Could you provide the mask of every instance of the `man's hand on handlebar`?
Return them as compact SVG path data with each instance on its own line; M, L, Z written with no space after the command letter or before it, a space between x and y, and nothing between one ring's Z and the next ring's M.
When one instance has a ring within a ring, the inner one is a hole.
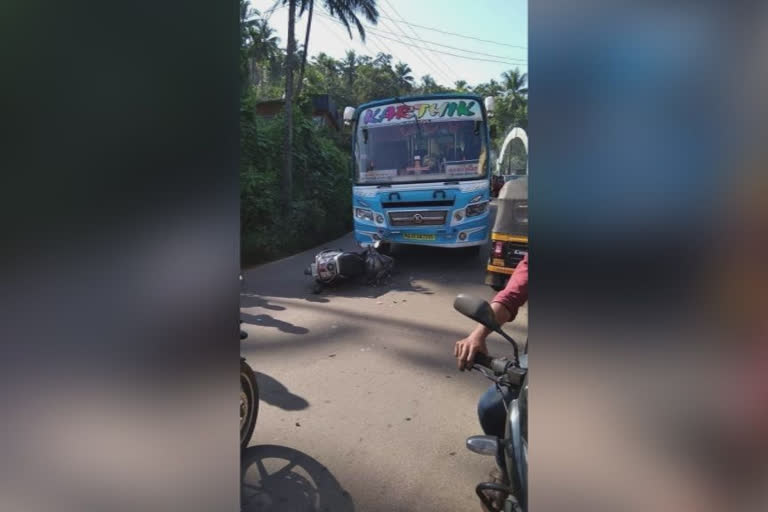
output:
M474 361L475 355L479 352L487 355L488 352L485 341L486 333L477 330L472 332L469 336L456 342L454 352L459 370L470 369Z
M470 369L474 361L475 354L479 352L488 355L488 352L485 341L491 331L483 326L479 324L473 332L467 337L455 343L454 353L459 370ZM492 302L491 307L494 312L497 322L502 325L511 320L513 316L507 308L498 302Z

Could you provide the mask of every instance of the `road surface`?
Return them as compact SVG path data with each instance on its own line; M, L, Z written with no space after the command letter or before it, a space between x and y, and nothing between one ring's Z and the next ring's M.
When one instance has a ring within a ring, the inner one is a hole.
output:
M458 511L481 510L473 489L493 466L493 459L468 452L464 446L465 437L481 433L476 416L476 402L489 383L477 372L458 372L452 355L453 343L471 330L473 323L452 310L453 297L461 291L490 299L494 292L483 283L486 249L477 257L451 250L401 245L395 249L396 272L388 286L370 287L351 284L316 295L310 294L309 279L302 271L312 260L316 249L245 271L246 286L241 298L243 327L249 334L240 349L256 372L262 398L252 443L243 456L242 498L244 511L322 511L339 512ZM527 336L527 308L523 310L507 332L523 342ZM491 354L511 354L507 343L493 334L489 340ZM351 234L326 246L355 249Z

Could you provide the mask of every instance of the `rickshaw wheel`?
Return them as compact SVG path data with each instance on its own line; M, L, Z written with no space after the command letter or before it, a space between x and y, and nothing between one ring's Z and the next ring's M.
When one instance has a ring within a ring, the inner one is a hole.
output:
M490 286L496 291L500 291L504 289L506 285L507 276L502 274L493 273L492 276Z

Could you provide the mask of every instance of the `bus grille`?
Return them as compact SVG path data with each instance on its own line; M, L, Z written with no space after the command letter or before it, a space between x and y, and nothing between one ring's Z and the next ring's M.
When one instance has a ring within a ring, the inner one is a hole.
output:
M426 226L445 225L448 210L440 210L438 211L403 211L389 212L390 222L392 226Z

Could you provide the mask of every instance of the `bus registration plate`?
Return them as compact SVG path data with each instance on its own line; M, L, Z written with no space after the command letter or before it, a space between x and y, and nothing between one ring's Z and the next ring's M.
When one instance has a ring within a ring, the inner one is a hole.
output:
M405 233L404 233L402 237L406 239L417 240L428 241L432 241L436 240L436 235L432 234Z

